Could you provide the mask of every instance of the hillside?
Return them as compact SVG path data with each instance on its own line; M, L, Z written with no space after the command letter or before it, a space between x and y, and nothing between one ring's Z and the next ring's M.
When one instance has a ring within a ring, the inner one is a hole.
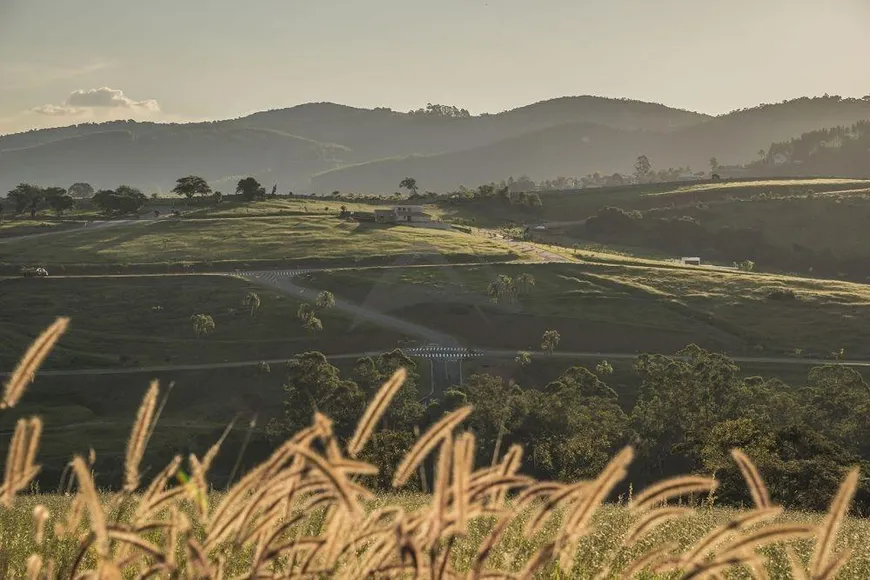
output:
M442 191L523 174L539 179L595 173L629 172L637 155L647 154L656 168L687 166L703 169L712 155L724 163L750 162L761 148L797 137L805 131L870 119L870 102L835 98L804 99L737 112L715 118L654 103L586 96L552 99L501 113L476 116L439 111L400 113L383 108L363 109L327 103L313 103L212 123L169 124L114 122L36 131L0 137L0 191L7 191L23 180L44 185L64 185L85 180L100 188L126 183L150 191L167 191L178 176L195 172L225 190L241 175L252 175L265 183L279 183L282 190L351 191L390 192L407 175L415 176L423 189Z
M825 174L834 175L850 175L858 177L870 177L870 122L863 121L850 126L839 125L835 127L808 132L795 139L772 144L766 154L765 158L751 165L750 172L756 175L783 175L796 176Z
M579 176L594 172L605 174L630 171L637 156L645 153L657 169L687 165L697 169L706 169L711 156L726 164L747 163L758 157L757 151L768 148L771 142L792 139L811 129L870 119L870 101L830 98L802 99L735 112L673 131L631 130L609 126L574 123L551 127L463 151L456 151L424 157L413 156L384 160L332 170L314 177L313 188L324 191L354 189L369 191L388 191L406 175L414 175L423 186L437 190L445 190L505 179L510 175L527 175L536 181L559 176ZM845 176L863 176L848 171ZM818 175L811 171L803 175Z

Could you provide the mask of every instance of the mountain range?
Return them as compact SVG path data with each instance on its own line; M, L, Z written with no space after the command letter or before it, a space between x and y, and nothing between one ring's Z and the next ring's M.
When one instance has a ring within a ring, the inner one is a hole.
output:
M711 157L726 165L751 163L775 143L787 142L807 132L870 120L870 99L846 99L835 97L804 98L737 111L716 117L641 101L586 96L552 99L501 113L475 116L444 114L445 106L430 112L400 113L385 108L363 109L328 103L314 103L256 113L245 117L204 123L164 124L121 121L32 131L0 137L0 193L21 182L62 186L85 180L100 189L128 183L148 193L169 190L177 177L192 174L204 176L215 188L230 192L239 178L250 174L268 186L277 183L281 191L312 192L393 192L403 177L415 177L422 190L441 191L524 175L536 180L593 173L630 172L637 156L647 155L655 168L690 166L698 171L706 168Z

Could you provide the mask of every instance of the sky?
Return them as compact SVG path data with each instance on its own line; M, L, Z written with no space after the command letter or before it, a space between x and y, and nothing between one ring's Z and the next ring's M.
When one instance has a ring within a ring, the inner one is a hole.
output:
M858 97L870 94L870 0L443 0L148 0L0 0L0 135L35 128L114 119L189 121L237 117L257 111L325 101L363 107L385 106L404 111L434 102L467 108L473 113L496 112L559 96L586 94L637 99L713 114L803 96L830 94Z

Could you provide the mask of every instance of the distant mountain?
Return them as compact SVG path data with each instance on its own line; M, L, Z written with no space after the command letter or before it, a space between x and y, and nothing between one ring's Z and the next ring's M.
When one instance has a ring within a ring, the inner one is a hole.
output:
M577 176L590 172L628 171L637 155L646 154L657 167L687 165L704 169L710 156L717 156L722 164L751 161L759 149L815 128L870 119L870 102L832 98L806 99L734 113L717 118L646 102L586 96L558 98L500 113L475 116L398 113L385 108L362 109L327 103L314 103L211 123L171 124L116 122L34 131L0 137L0 193L23 181L46 185L65 185L84 180L98 188L127 183L148 192L169 190L178 176L199 174L226 192L241 175L253 175L266 184L278 183L281 191L394 191L402 177L415 176L423 189L442 190L524 174L541 179L562 175Z
M705 170L712 156L721 164L746 163L758 158L758 151L769 147L770 142L788 140L810 129L870 119L870 101L829 97L812 99L803 99L738 111L670 131L629 131L580 123L566 124L528 133L464 151L453 151L439 155L402 157L337 168L313 177L313 187L320 191L333 190L392 191L403 176L414 176L422 188L438 191L503 179L524 174L537 181L560 176L578 177L593 172L609 173L630 171L637 156L644 153L658 169L688 165L698 170Z

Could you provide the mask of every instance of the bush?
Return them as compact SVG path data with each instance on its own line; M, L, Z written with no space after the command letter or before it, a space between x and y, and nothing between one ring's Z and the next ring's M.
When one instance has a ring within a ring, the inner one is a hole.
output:
M796 301L798 297L794 290L787 288L775 288L768 291L767 296L768 300L783 301Z

